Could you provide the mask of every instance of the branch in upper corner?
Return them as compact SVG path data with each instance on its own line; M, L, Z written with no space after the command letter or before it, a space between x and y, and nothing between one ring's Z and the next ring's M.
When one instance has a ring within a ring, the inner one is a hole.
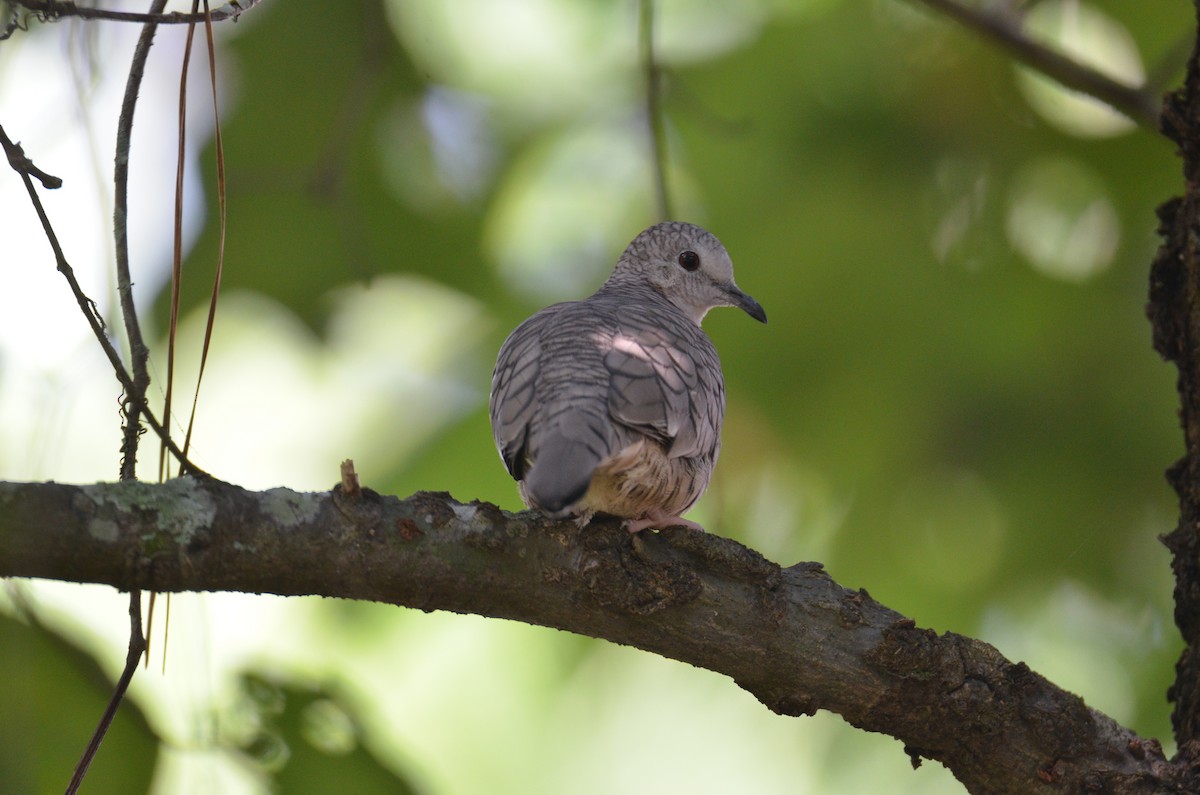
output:
M183 24L204 22L207 14L173 12L169 13L155 12L146 13L128 12L82 6L60 0L10 0L14 6L20 7L34 13L41 21L55 21L62 18L75 17L83 19L162 24ZM233 0L211 12L211 22L218 22L230 19L235 21L243 14L258 5L261 0Z
M1168 762L1154 740L1145 740L980 640L923 629L859 591L842 588L817 564L802 563L785 569L730 539L678 528L630 536L614 521L596 521L581 530L572 521L552 522L530 512L510 515L487 503L460 504L445 494L421 493L404 500L371 492L299 493L280 488L256 494L212 479L181 478L163 484L129 483L87 485L0 483L0 576L44 577L158 591L215 590L288 595L316 594L511 619L613 641L727 675L777 714L800 716L825 708L857 727L897 738L911 755L941 761L972 793L1099 792L1114 794L1200 792L1192 748Z
M1058 82L1067 88L1086 94L1107 104L1141 125L1155 130L1159 130L1160 99L1154 91L1143 86L1135 87L1124 84L1061 53L1029 38L1012 17L1003 13L968 7L954 0L910 0L926 6L952 19L1005 49L1024 65Z

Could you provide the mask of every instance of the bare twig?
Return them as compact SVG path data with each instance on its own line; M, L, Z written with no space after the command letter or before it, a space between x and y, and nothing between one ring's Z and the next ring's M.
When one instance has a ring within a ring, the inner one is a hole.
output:
M149 383L148 361L149 351L142 337L133 296L129 262L127 219L128 175L133 119L145 65L157 26L156 21L145 22L135 48L117 127L114 178L114 230L118 295L130 350L133 392L127 395L124 407L126 416L122 447L122 479L135 478L137 449L141 428L139 417ZM150 14L159 15L165 7L166 0L152 0Z
M35 188L28 165L32 165L19 146L11 140L0 125L0 144L8 156L10 164L23 180L33 206L55 257L57 270L62 273L89 325L113 368L116 377L127 395L133 394L133 382L108 334L105 323L94 303L83 291L64 253ZM187 472L204 473L189 461L182 451L169 437L162 426L143 399L139 406L139 410L154 433L166 443L169 449Z
M661 100L661 70L655 59L654 30L655 0L639 0L639 48L645 83L646 114L651 146L651 155L659 221L669 220L673 217L667 187L667 149L666 132Z
M912 0L947 16L1005 49L1019 62L1069 88L1091 96L1109 105L1142 126L1157 130L1159 126L1160 100L1154 91L1143 86L1129 86L1029 38L1012 18L1001 13L966 6L955 0Z
M141 619L140 590L131 588L129 596L130 635L125 667L115 686L97 729L93 734L73 774L66 791L66 795L73 795L77 792L98 749L123 699L137 667L138 662L145 648L145 641L142 631Z
M60 0L9 0L15 6L27 9L35 14L43 21L53 21L68 17L97 20L162 24L192 24L205 21L205 13L164 13L152 11L148 13L126 12L78 5ZM258 5L262 0L233 0L211 12L211 21L219 22L231 19L235 21L243 14Z
M142 430L141 415L149 383L148 360L149 352L142 337L133 299L128 253L127 204L129 156L134 112L145 66L157 26L154 21L144 23L135 48L117 127L114 178L114 228L118 293L130 350L132 374L132 391L127 391L123 403L124 423L120 476L123 481L136 481L137 447ZM130 588L129 596L130 635L124 669L113 690L106 708L79 761L66 791L66 795L75 795L117 712L146 647L146 640L142 630L141 593L140 588ZM160 14L166 6L166 0L152 0L150 14Z

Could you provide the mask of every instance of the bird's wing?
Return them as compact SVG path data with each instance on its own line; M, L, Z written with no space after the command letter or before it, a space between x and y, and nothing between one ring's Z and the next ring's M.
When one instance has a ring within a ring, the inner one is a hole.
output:
M724 388L717 354L709 339L696 327L684 327L685 321L658 320L644 314L621 324L609 343L602 361L610 374L608 401L610 416L619 423L662 442L672 457L689 457L715 455L724 411Z
M538 411L538 377L541 369L542 335L563 305L555 305L540 311L521 324L507 339L500 350L492 379L489 402L489 410L495 443L509 473L516 480L523 479L527 464L526 451L531 424Z

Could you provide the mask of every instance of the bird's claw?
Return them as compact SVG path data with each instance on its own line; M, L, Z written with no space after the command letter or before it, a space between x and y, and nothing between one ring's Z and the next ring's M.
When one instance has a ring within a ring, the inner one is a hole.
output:
M634 534L646 529L664 529L668 527L681 526L699 532L705 532L705 528L696 522L677 516L667 514L661 511L655 511L639 519L628 519L624 526L629 533Z

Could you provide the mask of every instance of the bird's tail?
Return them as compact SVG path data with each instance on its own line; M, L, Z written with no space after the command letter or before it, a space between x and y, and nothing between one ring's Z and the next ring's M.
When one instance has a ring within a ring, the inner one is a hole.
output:
M523 482L526 494L536 507L551 515L563 515L587 493L594 471L600 462L600 456L587 445L558 433L553 433L541 441L534 461Z

